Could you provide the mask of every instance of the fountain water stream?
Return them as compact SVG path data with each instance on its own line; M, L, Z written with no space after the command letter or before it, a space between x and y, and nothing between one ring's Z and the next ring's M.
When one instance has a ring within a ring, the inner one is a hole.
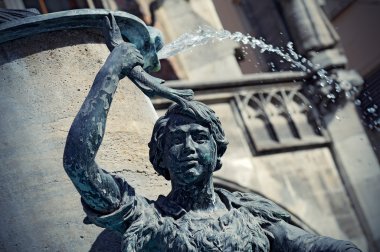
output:
M338 98L337 96L343 91L346 98L351 99L355 99L356 94L360 91L355 86L348 89L341 86L346 83L340 83L330 76L329 73L318 65L313 63L308 59L297 53L294 49L292 42L288 42L286 48L277 47L267 43L262 39L258 39L248 34L246 36L240 32L231 32L223 29L219 30L213 28L209 26L200 26L195 32L185 33L173 41L165 45L158 53L158 59L164 59L170 57L187 50L190 50L196 47L226 40L231 40L237 42L255 49L259 49L261 53L273 53L279 56L285 61L289 62L292 70L305 72L308 75L315 80L319 80L318 84L320 88L325 88L330 91L327 92L324 99L328 100L332 103L335 103ZM377 109L370 105L367 109L371 116L375 115L374 123L367 123L367 127L379 129L380 127L380 120L377 114ZM354 104L358 105L361 100L356 99Z
M175 55L183 51L207 44L225 40L232 40L241 43L254 49L259 48L261 53L266 53L264 52L274 53L286 61L290 63L290 67L295 70L299 70L307 73L308 74L315 73L318 77L326 82L326 84L331 84L335 81L328 76L326 70L320 69L318 65L314 65L311 61L300 55L295 52L292 42L288 42L286 49L277 47L267 43L263 39L258 39L248 34L246 36L240 32L232 32L225 30L217 30L209 26L202 26L192 33L186 33L177 38L177 39L166 45L158 52L159 59L167 58Z

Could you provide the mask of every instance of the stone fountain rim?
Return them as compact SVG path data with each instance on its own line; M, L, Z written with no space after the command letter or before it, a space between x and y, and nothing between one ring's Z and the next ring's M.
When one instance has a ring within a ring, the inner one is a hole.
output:
M0 44L10 41L35 35L55 31L67 30L85 28L97 28L101 30L103 26L103 18L110 13L113 13L122 33L123 37L136 45L138 49L146 49L144 51L149 48L150 35L145 24L142 20L135 16L126 12L118 11L113 11L102 9L79 9L75 10L71 10L38 15L10 21L0 24ZM135 35L137 31L138 36Z

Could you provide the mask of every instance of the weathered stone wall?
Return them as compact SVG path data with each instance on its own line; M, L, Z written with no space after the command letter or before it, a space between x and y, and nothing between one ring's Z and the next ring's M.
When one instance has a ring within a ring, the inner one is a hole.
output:
M337 170L333 157L328 147L323 147L265 155L253 156L244 134L244 130L230 104L215 104L211 106L216 112L220 118L229 141L229 145L223 159L223 168L216 172L215 176L257 192L272 200L286 209L301 220L313 231L321 235L329 236L334 238L352 241L364 251L368 249L367 241L344 185Z
M0 251L116 251L120 240L113 234L91 225L82 224L84 216L80 202L80 197L63 169L62 162L63 149L68 130L96 75L109 53L100 34L91 30L72 30L47 33L5 43L0 45L0 203ZM128 80L122 80L116 94L109 116L105 138L97 158L98 163L108 171L119 172L127 176L130 183L136 187L138 192L145 196L155 198L158 194L167 192L167 182L157 176L149 163L147 145L156 116L150 101Z
M234 48L237 46L235 42L227 41L223 41L207 47L200 46L184 52L169 58L176 72L180 79L199 80L211 79L212 80L222 80L228 78L241 77L241 71L237 62L234 56ZM176 39L183 34L195 32L200 27L206 25L220 30L222 26L211 0L184 1L170 0L166 0L163 5L156 13L158 22L155 26L163 32L166 42L168 43ZM151 0L138 0L147 12L147 5Z

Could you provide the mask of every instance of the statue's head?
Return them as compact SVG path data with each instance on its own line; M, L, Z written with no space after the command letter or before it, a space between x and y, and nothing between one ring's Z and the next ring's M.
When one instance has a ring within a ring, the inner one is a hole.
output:
M196 101L189 101L186 109L177 104L172 105L168 110L164 116L158 119L153 130L151 141L149 144L150 152L150 160L158 174L162 175L168 180L176 180L177 183L188 184L204 181L210 177L214 171L220 169L222 165L221 158L226 150L228 142L226 138L220 122L214 111L204 104Z

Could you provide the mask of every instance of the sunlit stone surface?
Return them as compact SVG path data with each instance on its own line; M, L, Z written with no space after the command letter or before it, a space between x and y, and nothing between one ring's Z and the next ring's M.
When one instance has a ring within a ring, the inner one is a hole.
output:
M68 130L98 71L109 53L98 31L88 29L51 32L0 44L0 139L0 161L1 165L0 190L0 210L2 218L0 220L0 251L111 251L121 245L116 236L93 225L84 225L82 221L84 217L79 195L62 167L62 158L64 145ZM107 170L123 173L140 194L152 198L166 191L166 182L154 174L148 159L148 143L156 114L150 102L132 83L126 79L121 82L110 112L105 138L98 156L98 163Z

